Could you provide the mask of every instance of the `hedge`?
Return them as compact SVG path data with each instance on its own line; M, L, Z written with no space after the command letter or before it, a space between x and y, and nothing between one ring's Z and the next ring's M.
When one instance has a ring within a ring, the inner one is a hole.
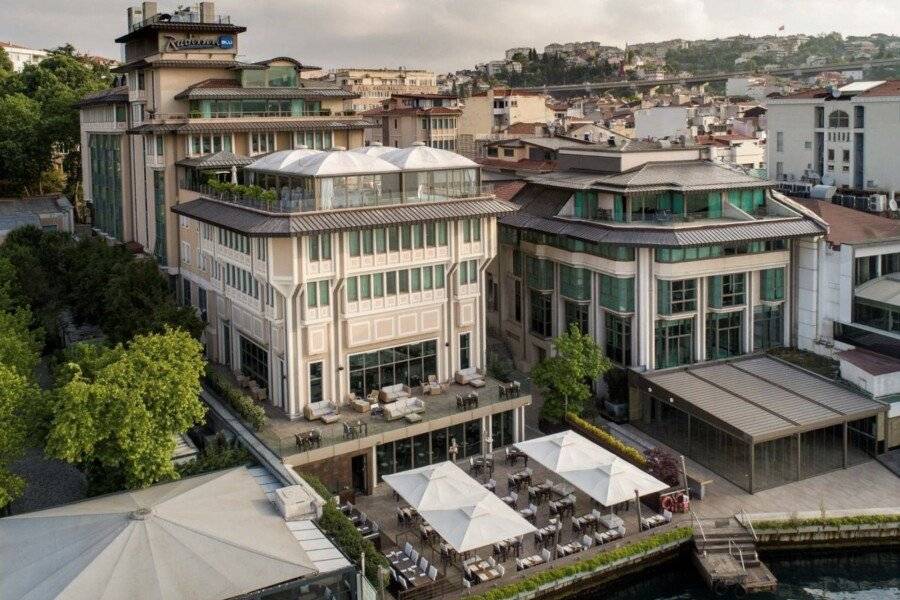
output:
M619 560L632 557L670 543L689 539L693 534L692 527L682 527L663 533L657 534L640 541L631 543L620 547L565 566L549 569L521 581L502 586L473 597L474 600L500 600L514 597L520 594L533 591L544 585L578 574L591 572Z
M354 561L358 560L361 554L365 553L366 577L376 589L380 589L378 582L378 566L383 567L386 574L390 565L385 557L377 550L372 542L364 538L349 519L334 502L333 495L319 479L309 473L301 473L302 478L321 496L326 500L322 516L317 523L335 543L347 557Z
M567 423L579 430L593 441L617 455L629 461L642 469L646 470L648 466L647 459L641 451L620 441L620 440L596 426L581 418L573 413L567 413L566 418Z
M900 515L860 515L856 516L830 517L796 518L791 518L783 520L764 520L752 523L754 529L759 530L823 526L828 527L835 527L861 525L875 525L900 522Z
M226 378L219 374L214 372L207 372L207 381L214 391L225 399L236 413L246 421L257 431L263 428L267 422L267 417L263 408L255 404L251 398L243 393L229 382Z

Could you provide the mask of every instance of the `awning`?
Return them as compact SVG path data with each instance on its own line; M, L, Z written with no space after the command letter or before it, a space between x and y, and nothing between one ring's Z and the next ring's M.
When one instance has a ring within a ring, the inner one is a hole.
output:
M608 507L634 499L635 495L644 496L668 489L668 485L573 431L567 431L515 444L516 447L549 470L554 472L604 506Z
M535 531L536 527L527 521L493 494L451 462L440 463L391 475L383 475L383 480L427 521L444 540L458 552L465 552Z

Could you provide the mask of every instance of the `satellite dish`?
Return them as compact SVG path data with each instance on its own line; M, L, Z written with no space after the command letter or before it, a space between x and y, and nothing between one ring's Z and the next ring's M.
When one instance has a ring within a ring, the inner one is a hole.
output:
M892 198L889 201L889 209L893 212L898 211L898 205L896 199Z

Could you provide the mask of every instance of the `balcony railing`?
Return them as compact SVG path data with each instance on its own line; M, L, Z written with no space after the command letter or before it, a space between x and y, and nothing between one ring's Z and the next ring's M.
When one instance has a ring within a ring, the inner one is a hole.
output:
M200 111L192 111L187 115L182 115L183 118L246 118L250 117L254 118L265 117L315 117L338 116L351 116L356 113L352 111L344 112L334 112L329 109L318 110L320 111L307 110L303 111L299 114L295 114L289 110L236 111L214 112L205 115Z
M493 186L484 184L469 186L463 189L451 188L440 186L422 186L415 192L399 192L379 193L368 190L347 191L344 195L335 196L330 199L317 198L313 195L285 189L272 200L264 199L230 191L217 190L205 184L193 184L182 180L180 188L198 192L209 198L258 210L276 213L299 213L354 208L361 208L405 204L413 204L448 201L460 199L477 198L493 195Z
M198 23L231 24L231 17L228 15L216 15L212 21L201 21L201 13L188 10L183 10L170 13L159 13L131 25L130 31L134 31L146 26L158 23Z

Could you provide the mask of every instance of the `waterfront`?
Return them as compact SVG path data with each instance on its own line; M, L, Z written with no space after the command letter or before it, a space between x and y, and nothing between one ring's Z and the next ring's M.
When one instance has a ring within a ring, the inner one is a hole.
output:
M773 594L764 593L750 596L755 600L900 600L900 549L871 552L848 551L837 554L813 553L803 550L793 552L763 555L764 560L779 580L779 591ZM602 597L606 600L711 600L719 597L708 590L700 580L692 563L687 557L660 567L656 575L644 573L628 581L581 593L576 598L583 599Z

